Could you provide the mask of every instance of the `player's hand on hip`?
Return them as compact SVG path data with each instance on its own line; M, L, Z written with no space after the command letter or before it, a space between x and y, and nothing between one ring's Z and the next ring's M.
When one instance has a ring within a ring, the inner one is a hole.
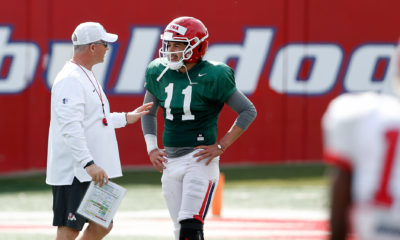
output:
M99 184L100 187L102 187L104 182L106 183L104 184L108 184L108 176L104 170L102 168L95 164L93 164L87 167L86 168L87 173L92 177L92 182L93 180L95 184Z
M195 161L199 162L205 159L206 159L206 165L210 165L208 164L216 157L220 156L223 152L223 150L219 149L217 144L213 144L215 145L203 145L195 147L195 149L200 149L202 150L192 156L196 157L200 157Z
M158 149L154 149L149 153L149 157L151 162L153 166L157 171L162 172L162 170L166 168L163 164L168 162L166 158L168 156L166 152L165 154L165 151Z
M152 106L153 106L153 102L149 102L149 103L144 104L141 106L135 109L134 111L130 112L127 113L126 116L127 123L130 124L134 123L140 119L143 116L149 113Z

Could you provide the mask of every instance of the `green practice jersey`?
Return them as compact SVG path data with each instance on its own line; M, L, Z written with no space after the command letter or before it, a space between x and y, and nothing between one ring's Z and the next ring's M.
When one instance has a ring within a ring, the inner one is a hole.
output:
M228 66L224 64L210 61L201 61L189 70L190 82L186 73L181 73L175 70L168 70L158 82L157 79L165 67L161 63L159 58L150 63L147 69L145 78L145 88L157 98L163 110L164 122L163 145L169 147L193 147L201 145L210 145L215 143L217 139L217 123L219 114L226 100L236 89L233 70Z

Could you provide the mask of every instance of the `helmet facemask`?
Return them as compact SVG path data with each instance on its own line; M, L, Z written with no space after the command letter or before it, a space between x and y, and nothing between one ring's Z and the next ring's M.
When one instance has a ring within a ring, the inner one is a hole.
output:
M161 35L162 42L162 46L159 50L159 55L162 60L163 61L161 61L163 65L168 67L173 70L177 70L181 68L184 64L184 60L185 61L189 60L192 57L193 53L193 49L197 47L201 42L197 37L195 37L191 39L189 39L185 37L173 37L173 34L170 32L165 32L163 33L165 34ZM168 51L168 43L170 42L182 42L186 44L186 48L184 50L180 51L176 51L172 52ZM173 54L180 54L181 58L176 61L172 59ZM194 43L193 45L191 44Z

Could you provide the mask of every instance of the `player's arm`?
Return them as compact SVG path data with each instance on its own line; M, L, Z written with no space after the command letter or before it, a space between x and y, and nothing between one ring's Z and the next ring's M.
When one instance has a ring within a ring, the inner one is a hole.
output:
M348 215L350 207L351 201L351 182L352 176L351 172L345 169L339 167L334 169L333 178L332 176L331 198L330 219L331 235L330 240L345 240L348 232L349 221L348 223L349 216Z
M333 172L331 177L330 210L330 220L331 234L330 239L345 240L348 232L349 220L349 213L351 202L351 192L353 165L354 157L353 159L354 143L356 142L353 137L358 121L359 113L359 105L358 100L351 95L343 95L333 100L329 105L322 119L323 141L324 145L323 148L324 162L332 166Z
M235 121L231 128L219 142L225 149L229 147L233 142L237 140L242 133L247 129L257 116L257 112L254 105L243 93L237 90L227 99L226 103L231 109L238 113L238 116Z
M162 164L166 161L165 157L168 155L166 153L158 148L157 137L157 112L159 104L158 99L152 94L148 91L146 91L144 99L144 105L152 102L153 104L149 110L149 114L142 116L142 129L146 144L150 160L155 169L156 169L160 172L166 167Z
M234 123L227 133L221 138L219 142L213 145L207 146L199 146L195 148L199 149L203 149L206 151L201 151L193 156L199 156L198 162L204 159L207 159L206 165L208 165L212 159L220 155L231 145L237 140L244 131L248 128L255 118L257 114L256 108L252 102L242 93L238 90L236 90L230 96L225 103L233 110L238 113L238 117L236 119Z

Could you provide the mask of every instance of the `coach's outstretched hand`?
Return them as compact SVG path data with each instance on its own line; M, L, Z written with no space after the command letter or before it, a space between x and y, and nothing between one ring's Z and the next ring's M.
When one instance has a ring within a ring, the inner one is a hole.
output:
M143 116L149 113L149 109L153 106L153 102L149 102L149 103L144 104L141 106L137 108L133 111L132 112L128 112L126 115L127 124L131 124L136 122L137 121Z

